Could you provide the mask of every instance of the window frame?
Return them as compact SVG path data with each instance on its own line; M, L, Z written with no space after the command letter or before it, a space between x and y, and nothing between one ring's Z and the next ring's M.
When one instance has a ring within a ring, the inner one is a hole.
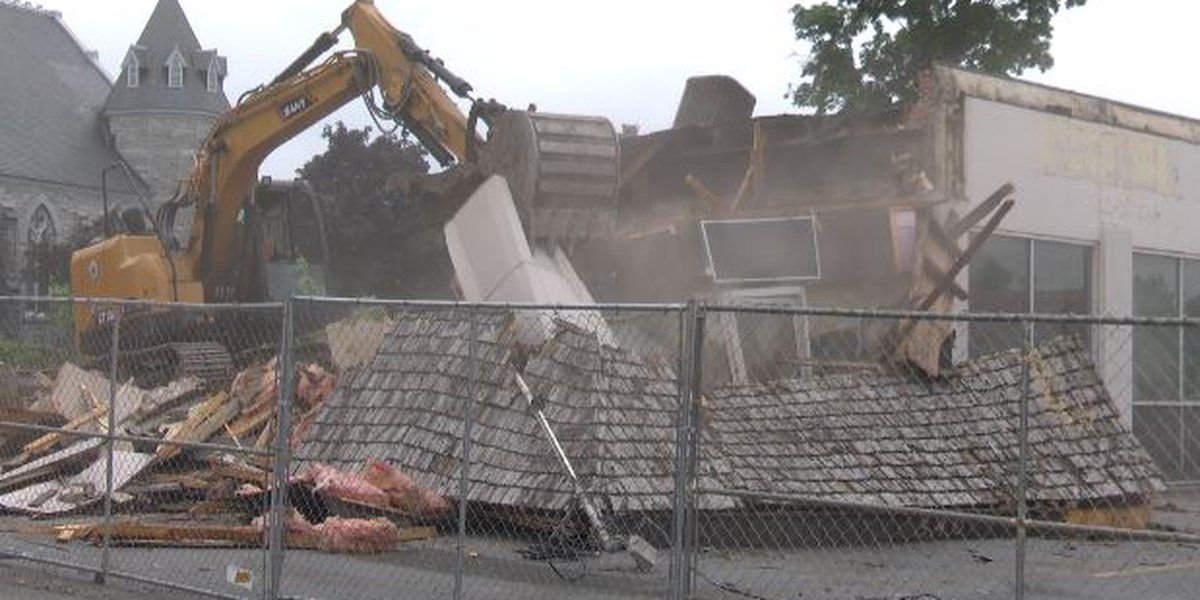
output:
M808 308L806 290L804 286L785 286L739 288L729 289L718 293L716 297L719 302L743 304L772 304L771 300L784 299L794 299L794 305L800 308ZM733 335L721 336L728 365L731 383L744 384L752 381L747 363L742 337L743 333L736 318L737 313L725 311L716 315L723 331L732 332ZM793 336L796 344L795 355L799 360L811 360L812 352L808 315L804 314L792 314ZM802 366L797 373L805 378L811 376L811 366ZM753 335L751 331L746 334Z
M1097 280L1096 243L1077 240L1070 240L1045 236L1022 234L996 234L992 237L1004 238L1021 242L1025 245L1025 276L1026 296L1024 300L1024 307L1021 312L1029 314L1064 315L1073 313L1063 313L1041 312L1037 310L1036 304L1037 288L1037 248L1039 243L1044 244L1050 243L1070 246L1087 251L1087 297L1085 315L1094 312L1096 305L1096 284ZM968 280L968 291L967 310L972 312L973 308L970 298L971 291L975 286ZM1095 343L1095 337L1089 329L1089 336L1084 342L1090 346ZM968 349L971 356L977 356L970 348L973 344L968 340ZM1037 330L1039 323L1034 323L1034 337L1037 338ZM973 270L968 273L969 278L974 276Z
M1176 326L1175 357L1177 361L1175 388L1175 398L1170 400L1139 400L1135 385L1131 390L1131 400L1133 405L1142 406L1174 407L1193 407L1200 408L1200 396L1189 399L1186 392L1186 346L1184 326ZM1174 296L1175 310L1173 315L1166 316L1166 318L1187 318L1185 305L1186 272L1185 263L1189 261L1200 267L1200 258L1192 256L1166 252L1150 251L1134 249L1132 257L1140 256L1170 260L1174 268L1175 292ZM1135 352L1131 359L1136 379L1138 357ZM1131 289L1136 283L1131 259L1130 280ZM1134 313L1135 317L1142 316Z
M206 87L208 92L212 93L216 93L219 91L220 85L217 60L213 59L209 65L206 74Z
M809 212L797 215L782 217L734 218L702 219L700 223L700 235L703 246L705 267L714 283L727 285L760 284L781 284L820 281L822 277L821 268L820 239L818 232L820 226L815 213ZM808 275L776 277L723 277L717 272L708 230L711 225L748 224L781 221L808 222L811 234L815 267L815 273Z
M186 61L177 47L169 56L166 62L167 74L167 87L173 89L183 88L185 83L185 75Z
M135 54L130 53L125 65L126 71L126 86L132 88L136 88L140 86L140 65Z

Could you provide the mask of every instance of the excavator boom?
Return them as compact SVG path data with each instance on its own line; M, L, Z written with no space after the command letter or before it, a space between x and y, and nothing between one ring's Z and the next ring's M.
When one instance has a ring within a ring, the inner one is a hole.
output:
M325 34L271 83L244 96L234 108L217 120L197 154L197 161L181 193L161 209L157 235L117 235L78 251L72 256L71 287L77 297L134 299L174 302L256 302L263 287L249 282L260 273L245 261L262 261L252 235L247 235L247 212L257 210L253 193L260 164L274 149L355 98L364 97L371 115L406 128L442 164L474 162L484 174L501 174L508 179L532 236L548 239L591 237L611 230L617 185L618 145L614 129L607 119L510 111L491 101L483 102L470 98L471 86L388 22L371 0L356 0L342 13L340 26ZM86 305L78 306L75 315L77 337L102 348L106 324ZM189 240L179 248L162 233L173 224L175 211L186 206L193 210ZM335 45L339 35L347 30L353 38L354 49L335 53L311 66ZM478 116L488 124L488 141L481 141L473 131ZM451 93L471 103L470 115L459 109Z

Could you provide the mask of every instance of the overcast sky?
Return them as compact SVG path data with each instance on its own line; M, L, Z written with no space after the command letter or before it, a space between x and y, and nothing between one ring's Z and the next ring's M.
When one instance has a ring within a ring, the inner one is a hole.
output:
M794 40L788 9L794 0L607 0L601 3L564 0L375 0L384 15L473 84L478 94L520 107L532 102L545 111L604 115L616 124L637 123L644 133L669 126L687 76L720 73L734 76L758 97L756 114L795 112L784 97L788 83L795 80L805 48ZM1053 51L1057 65L1046 73L1026 73L1028 79L1200 119L1200 78L1196 77L1196 23L1200 21L1200 3L1192 0L1092 0L1086 6L1061 13L1056 19ZM203 47L217 49L230 60L226 91L232 102L244 91L270 79L313 41L317 33L334 28L349 0L181 0ZM127 47L137 39L157 0L42 0L43 7L62 11L64 20L85 46L97 50L109 75L116 74ZM290 178L309 156L324 150L319 124L273 153L261 173ZM370 122L360 102L354 102L331 116L359 127Z

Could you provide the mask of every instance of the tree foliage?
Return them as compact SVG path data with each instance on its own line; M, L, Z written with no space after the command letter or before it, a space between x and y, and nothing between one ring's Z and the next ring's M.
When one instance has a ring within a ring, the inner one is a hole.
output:
M329 269L332 288L339 294L368 295L397 295L401 286L399 279L401 253L397 251L398 242L413 221L407 217L415 211L415 200L387 190L386 180L397 174L426 173L429 169L425 151L418 145L395 135L372 135L372 128L353 129L340 122L326 127L322 134L327 142L327 151L311 158L298 172L324 200L323 210L330 253Z
M812 108L819 114L843 111L868 111L888 108L915 98L917 72L938 60L994 74L1017 75L1032 67L1044 71L1053 65L1050 49L1052 19L1061 9L1083 5L1087 0L839 0L807 6L795 5L791 10L797 39L812 44L810 53L801 70L801 82L789 91L796 106Z

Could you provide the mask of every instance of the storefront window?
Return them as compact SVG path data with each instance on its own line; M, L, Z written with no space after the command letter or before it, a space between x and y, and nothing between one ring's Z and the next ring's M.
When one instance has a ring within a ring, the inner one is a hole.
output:
M970 265L969 307L974 312L1064 314L1089 314L1091 310L1092 282L1092 252L1089 246L1005 236L994 236L986 241ZM976 322L970 326L970 343L972 355L981 355L1005 349L1019 347L1023 344L1024 330L1018 322L988 323ZM1034 328L1035 340L1041 342L1062 335L1078 335L1087 343L1091 335L1086 325L1062 323L1037 323Z

